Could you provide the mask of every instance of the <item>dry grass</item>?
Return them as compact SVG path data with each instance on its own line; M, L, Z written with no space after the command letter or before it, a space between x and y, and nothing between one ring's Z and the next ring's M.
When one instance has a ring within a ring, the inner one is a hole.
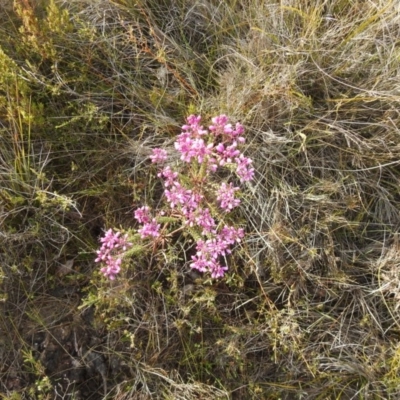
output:
M398 231L400 224L399 38L400 9L397 1L291 0L272 1L248 0L225 2L210 0L89 0L17 0L6 2L0 21L0 263L1 267L0 396L6 399L296 399L397 399L400 395L400 349L398 344L400 309L400 259ZM248 185L235 221L246 226L246 238L231 263L227 278L213 282L189 272L181 247L129 259L117 282L105 282L93 261L100 233L109 226L136 229L131 211L145 202L156 206L161 198L156 172L145 159L154 146L170 147L186 115L195 112L207 118L222 112L245 124L247 133L246 152L254 161L256 180Z

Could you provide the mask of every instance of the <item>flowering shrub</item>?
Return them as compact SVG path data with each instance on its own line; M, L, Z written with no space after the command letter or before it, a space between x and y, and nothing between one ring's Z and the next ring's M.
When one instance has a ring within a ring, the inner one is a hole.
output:
M143 206L134 211L134 217L141 226L138 230L141 240L157 241L159 237L166 237L172 235L166 231L168 226L179 224L174 233L186 229L196 241L196 253L191 258L190 267L201 272L209 272L212 278L222 277L229 267L221 264L221 258L231 253L231 247L244 237L244 229L223 224L223 216L231 211L240 204L240 199L235 196L240 189L231 182L217 182L222 179L216 174L221 167L235 172L241 182L253 180L252 160L242 154L238 147L245 142L243 126L239 123L233 126L225 115L214 117L208 130L200 126L201 116L190 115L187 119L187 124L182 126L182 133L177 137L175 148L180 155L180 162L172 167L167 164L169 159L167 151L159 148L153 149L150 160L159 167L157 176L163 180L164 195L168 208L153 215L148 206ZM95 262L103 262L107 265L101 270L105 276L113 280L120 269L123 256L132 244L128 240L128 235L122 236L119 232L115 233L110 229L101 240L102 244Z

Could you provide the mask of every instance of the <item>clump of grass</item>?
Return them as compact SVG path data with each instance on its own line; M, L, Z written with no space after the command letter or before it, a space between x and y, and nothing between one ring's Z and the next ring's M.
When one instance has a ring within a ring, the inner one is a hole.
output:
M0 391L5 398L67 398L150 398L199 399L358 398L397 399L400 394L398 333L399 301L398 242L399 212L399 92L397 86L399 12L396 1L272 1L250 0L230 2L208 1L101 0L97 2L45 0L34 2L21 0L9 3L0 18L0 120L1 322L0 359ZM246 125L246 155L253 159L257 180L248 184L235 217L239 225L246 225L246 236L227 277L213 282L188 270L189 257L181 250L133 255L121 276L113 284L104 280L93 261L102 230L112 226L125 230L137 229L131 212L144 203L157 207L161 192L154 167L147 161L153 147L171 148L185 117L193 112L207 117L224 113ZM61 314L51 311L60 302L67 305Z

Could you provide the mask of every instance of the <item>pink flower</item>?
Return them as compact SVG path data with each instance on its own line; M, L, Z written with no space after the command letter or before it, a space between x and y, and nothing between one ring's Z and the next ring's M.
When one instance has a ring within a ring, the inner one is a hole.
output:
M200 138L194 138L188 137L186 133L182 133L178 138L174 145L177 150L181 153L181 160L190 163L192 158L196 158L200 164L206 156L210 155L213 144L205 144L204 140Z
M200 256L196 256L196 255L191 257L193 261L190 265L190 267L198 270L201 272L206 272L208 269L208 261L202 257Z
M151 209L147 206L143 206L135 211L134 214L135 219L140 223L148 223L151 221L151 217L149 212L150 210Z
M229 249L228 248L229 244L217 236L216 238L210 239L205 242L206 250L209 255L209 257L213 259L217 259L220 255L224 256L230 253Z
M148 223L145 223L142 228L140 228L137 232L141 234L141 238L143 239L150 236L154 237L158 237L159 235L160 224L157 224L157 223L156 219L152 219L152 221Z
M232 137L234 137L236 141L243 144L245 142L245 138L242 136L241 136L244 132L244 126L237 122L235 130L232 133Z
M240 242L241 240L244 236L244 230L241 228L236 228L228 226L224 226L220 233L220 238L226 242L230 245L232 245L236 242Z
M174 182L170 190L165 189L164 193L172 209L176 207L174 206L180 205L184 205L191 199L192 195L192 191L188 190L181 186L178 182Z
M238 206L240 204L240 200L235 198L235 191L237 191L240 189L237 187L233 187L231 182L228 186L225 182L221 184L221 185L217 192L217 199L220 203L220 207L226 211L230 211L234 208Z
M209 267L211 273L211 277L214 278L214 279L223 277L225 273L228 269L228 267L220 265L219 263L214 261L211 264Z
M175 180L178 176L178 173L173 171L169 166L166 166L160 173L159 172L157 176L165 179L164 183L166 188L167 187L171 185L174 184Z
M185 207L181 209L185 219L184 221L184 224L189 226L191 227L195 226L197 217L195 212L193 209L189 209Z
M216 225L215 221L212 217L210 212L208 208L204 208L206 209L202 209L198 210L196 220L197 225L203 228L203 234L209 233L213 232Z
M190 263L190 267L198 270L201 272L205 272L209 271L212 278L216 278L223 277L225 272L229 269L225 266L221 266L218 261L219 255L224 255L230 252L225 248L228 246L217 238L205 241L199 240L196 247L197 251L196 255L192 256L192 263Z
M193 139L186 134L181 134L178 138L174 145L177 151L178 150L181 154L181 160L186 162L190 162L192 157L192 150L191 152L192 147Z
M211 156L211 157L208 158L207 163L207 170L210 172L216 172L216 171L218 168L218 162L216 158Z
M206 129L205 131L201 125L200 127L201 116L191 115L187 117L187 121L189 125L183 125L182 128L183 131L188 131L191 136L192 137L196 137L200 136L205 135L208 133Z
M205 157L211 154L211 150L213 146L213 144L211 143L206 145L203 139L194 139L192 143L192 147L191 151L192 157L197 158L198 163L202 163Z
M209 126L209 130L213 132L216 135L220 134L225 131L224 130L225 125L228 123L228 117L224 114L217 116L212 118L212 121L213 125Z
M232 145L228 146L225 148L224 144L221 143L216 146L216 149L219 154L220 160L219 164L222 166L226 164L227 163L232 163L235 157L239 157L241 153L240 152L237 148L237 142L233 141Z
M190 191L188 191L185 203L183 205L182 210L184 215L188 214L192 214L194 210L198 209L199 205L202 200L204 196L198 193Z
M251 168L252 161L251 159L246 157L242 154L241 153L239 157L235 158L235 162L237 163L237 169L236 171L239 177L241 182L245 181L249 181L253 179L254 175L254 168Z
M222 113L222 115L212 118L213 125L210 126L209 129L215 136L222 135L225 141L230 141L235 140L240 143L245 143L245 137L241 136L244 132L244 126L237 122L235 128L233 128L232 124L228 123L228 117Z
M107 277L112 280L115 279L116 274L120 273L120 268L123 254L132 243L128 242L128 235L121 236L120 232L113 233L115 232L110 228L100 240L102 244L101 248L97 252L97 257L94 262L101 262L105 263L105 267L101 268L101 272Z
M166 161L167 159L167 154L166 150L158 148L156 148L152 150L152 154L153 153L150 157L152 163L161 163Z
M188 117L187 118L187 122L192 126L198 126L201 120L201 116L191 115Z
M115 280L116 275L120 272L122 260L121 258L117 258L115 259L110 257L110 258L107 262L105 267L101 268L101 270L100 270L105 276L111 280Z

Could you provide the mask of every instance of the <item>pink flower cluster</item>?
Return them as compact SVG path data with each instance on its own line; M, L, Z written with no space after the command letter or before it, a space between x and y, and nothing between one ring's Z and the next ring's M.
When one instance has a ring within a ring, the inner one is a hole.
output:
M234 197L236 191L240 190L239 187L233 187L231 182L228 186L225 182L224 182L218 190L217 193L217 201L219 201L220 205L221 208L225 210L230 210L229 211L236 207L240 204L240 200Z
M212 278L216 278L223 277L225 272L228 268L220 264L219 261L220 256L225 256L231 253L229 246L233 245L237 242L239 242L244 235L244 231L240 228L236 229L232 227L225 226L220 233L211 238L204 241L201 239L197 241L196 249L197 251L195 256L192 256L192 262L189 266L202 272L210 271Z
M234 170L240 182L251 181L255 175L251 159L244 156L238 148L245 142L243 126L239 123L233 126L225 114L212 118L212 124L206 129L202 126L200 116L191 115L187 119L187 124L182 126L182 130L174 145L180 156L181 163L176 167L171 167L166 149L154 148L150 157L151 161L159 166L158 177L164 181L164 197L168 205L169 211L164 210L153 216L148 206L143 206L134 211L134 217L141 226L138 231L142 240L148 238L154 240L166 233L160 233L162 217L169 216L182 223L180 230L187 227L197 232L196 251L191 260L190 267L210 274L212 278L223 277L228 268L219 261L231 253L231 247L240 242L244 235L243 229L225 225L221 228L222 223L215 214L217 205L223 213L228 213L240 204L240 199L235 197L240 188L231 183L221 182L215 173L218 169L229 166L230 171ZM119 232L115 233L110 229L101 240L102 244L95 262L103 262L107 265L100 271L112 280L120 270L123 254L130 244L126 235L122 237Z
M150 236L155 238L159 236L160 223L158 225L156 219L151 217L149 207L143 206L135 211L134 215L136 220L144 225L138 230L142 239Z
M244 156L237 148L238 144L242 144L246 141L242 135L244 132L244 128L239 122L234 127L229 123L226 115L222 115L212 118L213 124L209 126L209 132L200 125L201 117L192 115L187 118L187 124L182 126L182 132L178 137L174 147L181 153L181 160L188 163L195 159L201 164L205 159L209 171L215 172L219 166L223 166L226 164L236 164L236 172L239 177L241 182L252 180L254 175L254 168L251 167L252 160ZM167 156L163 152L163 157L159 158L160 149L154 149L151 158L153 162L161 162L165 161Z
M101 240L102 246L97 252L97 257L94 262L101 262L105 263L105 267L101 268L101 272L107 277L112 280L114 280L116 275L120 272L120 269L124 252L132 245L128 240L128 235L121 236L121 232L115 232L111 229L109 229Z

